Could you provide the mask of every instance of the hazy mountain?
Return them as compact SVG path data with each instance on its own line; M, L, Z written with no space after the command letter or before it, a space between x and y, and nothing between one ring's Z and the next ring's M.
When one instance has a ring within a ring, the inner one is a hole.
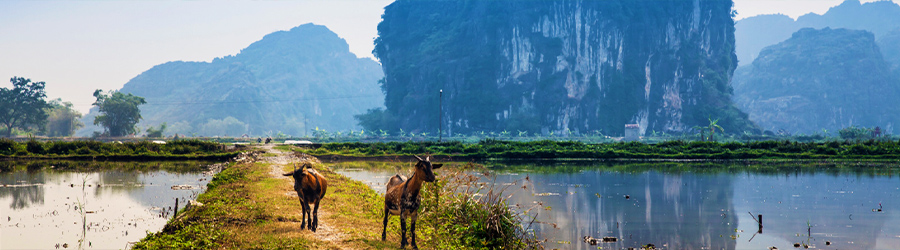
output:
M636 123L641 125L641 132L660 131L686 131L697 125L708 125L708 119L719 119L727 131L742 131L756 128L731 104L729 82L736 65L734 50L734 23L730 15L733 2L729 0L632 1L628 0L594 1L419 1L399 0L386 7L376 41L375 53L382 63L386 77L386 115L397 119L394 126L409 131L437 133L440 118L446 131L455 132L500 131L565 134L569 132L623 134L625 124ZM439 110L438 90L443 90L443 108Z
M218 135L240 136L245 133L252 135L269 135L279 132L292 135L301 135L316 127L332 131L358 128L352 116L382 105L383 95L376 82L383 77L380 65L369 58L358 58L350 52L346 42L324 26L305 24L289 30L271 33L234 55L215 59L211 62L169 62L153 67L130 80L120 91L145 97L148 103L141 107L144 120L139 126L156 125L166 122L170 126L166 134L176 133L211 136ZM91 124L95 110L86 116L85 124ZM91 133L86 128L81 135Z
M896 79L900 79L900 29L896 29L892 31L879 38L877 42L881 50L882 54L889 65Z
M819 29L827 27L834 28L844 28L871 31L876 37L880 37L900 27L900 6L890 1L880 1L862 4L857 0L848 0L832 8L822 15L812 13L799 17L796 21L784 15L764 15L751 17L737 21L735 26L736 50L740 65L746 65L752 62L764 47L789 39L793 33L802 28L814 28Z
M805 28L795 33L790 39L764 49L752 65L740 68L734 76L735 102L749 113L751 119L767 130L784 130L791 133L810 133L821 132L823 128L833 132L848 126L881 127L890 132L897 123L900 107L895 102L900 93L900 82L891 76L888 64L884 60L872 34L868 31L824 28L820 30Z

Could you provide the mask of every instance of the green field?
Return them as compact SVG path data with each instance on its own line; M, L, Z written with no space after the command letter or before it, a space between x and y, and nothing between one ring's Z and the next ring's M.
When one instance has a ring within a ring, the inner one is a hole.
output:
M447 142L383 142L365 143L359 142L337 143L326 143L317 148L295 148L294 150L318 156L327 156L331 155L357 157L370 157L431 154L478 159L533 159L538 158L549 159L572 158L607 159L664 159L681 160L690 159L713 160L772 159L806 160L829 159L849 159L892 160L900 159L900 141L874 140L852 142L848 141L810 142L784 141L734 142L667 141L653 144L637 142L625 142L592 144L575 141L554 141L548 140L523 142L486 139L476 143L466 143L457 141Z

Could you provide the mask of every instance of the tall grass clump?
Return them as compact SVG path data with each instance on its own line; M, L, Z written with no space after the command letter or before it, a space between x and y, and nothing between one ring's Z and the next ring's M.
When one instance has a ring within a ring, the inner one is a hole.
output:
M425 185L423 194L422 207L423 212L421 222L431 224L434 230L429 240L436 249L445 249L460 246L477 249L535 249L542 248L530 229L534 221L534 217L528 215L530 210L518 205L510 206L508 196L503 196L507 186L497 190L493 184L484 185L488 174L481 176L460 172L445 174L431 185Z

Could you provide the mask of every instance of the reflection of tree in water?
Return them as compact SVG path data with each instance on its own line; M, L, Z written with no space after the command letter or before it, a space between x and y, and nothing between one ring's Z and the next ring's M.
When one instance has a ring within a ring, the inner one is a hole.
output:
M521 192L514 196L511 201L526 205L535 200L544 202L544 206L551 206L550 210L540 209L538 220L557 224L558 230L550 224L537 224L535 230L552 243L558 241L568 241L572 244L560 246L566 248L596 248L581 242L583 236L603 237L612 236L619 238L618 242L601 246L613 249L636 247L650 243L666 249L734 249L737 243L731 238L737 225L732 202L733 192L732 177L725 175L663 174L652 172L630 174L598 171L586 171L581 173L530 175L535 184L534 193L557 193L561 195L537 196Z
M99 196L105 194L125 193L134 190L141 189L139 178L142 173L138 171L129 171L111 170L97 173L98 179L93 182L103 184L102 188L98 188L94 189L94 195Z
M72 173L93 174L97 177L88 178L88 184L93 186L95 196L112 193L128 192L142 188L140 179L142 175L151 179L162 170L177 172L195 172L202 169L207 163L190 161L180 162L116 162L86 161L35 160L37 161L0 161L0 185L5 184L10 186L0 188L0 198L9 197L13 198L9 208L18 210L26 208L33 204L43 204L46 184L65 180L77 186L81 186L81 179L73 177ZM98 182L103 187L97 187Z
M35 203L40 204L44 204L44 192L45 174L41 171L19 171L11 173L7 172L0 173L0 184L7 185L11 185L6 187L0 187L0 198L11 197L12 201L9 208L16 210L26 208L31 204ZM17 181L25 181L23 184Z

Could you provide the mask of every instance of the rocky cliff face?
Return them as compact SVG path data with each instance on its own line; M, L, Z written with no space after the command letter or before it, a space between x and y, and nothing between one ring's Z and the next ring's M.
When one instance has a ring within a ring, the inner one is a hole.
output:
M212 136L249 134L255 136L273 135L279 132L300 137L315 127L332 131L358 129L352 116L380 106L382 96L376 83L383 75L377 62L367 58L358 58L350 52L348 44L325 26L305 24L289 30L271 33L234 55L215 59L210 62L169 62L153 67L130 80L120 91L145 97L148 103L141 106L143 120L139 127L154 126L165 122L169 125L166 134L174 133ZM92 124L95 111L85 117L85 124ZM82 134L89 135L90 126Z
M877 41L879 47L886 62L888 63L891 70L893 72L894 78L900 80L900 27L880 37Z
M737 103L750 114L751 119L767 130L809 134L820 132L824 129L833 132L845 127L854 126L872 127L879 126L889 132L897 125L899 110L895 100L900 92L900 84L891 76L888 64L883 58L872 33L866 31L828 28L818 30L806 28L795 33L790 39L764 49L751 66L743 67L735 74L734 83Z
M400 0L386 7L376 43L375 55L381 60L386 79L382 86L386 94L385 104L388 112L399 118L399 127L408 131L437 132L439 119L443 120L443 129L450 132L495 131L521 131L563 134L599 131L608 134L623 134L625 124L640 123L642 133L653 131L685 131L694 126L708 123L708 119L722 119L727 131L753 129L753 125L731 103L729 82L736 65L734 50L734 23L730 15L732 4L731 0L623 1L412 1ZM439 109L439 90L443 90L443 106Z

